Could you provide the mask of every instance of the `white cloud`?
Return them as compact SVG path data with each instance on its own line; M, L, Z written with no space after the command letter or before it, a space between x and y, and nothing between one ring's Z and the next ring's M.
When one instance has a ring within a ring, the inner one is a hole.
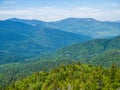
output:
M41 7L39 8L35 8L20 10L0 10L0 19L2 19L14 17L21 18L34 19L38 19L48 21L52 21L61 19L71 17L85 18L92 17L90 18L95 18L101 20L117 20L119 19L120 21L120 9L102 9L90 7L82 7L66 8L61 8L45 7Z
M0 11L0 14L3 15L7 14L8 15L15 15L15 16L20 14L24 14L33 13L31 11L25 10L7 10L9 11L6 10L4 11Z

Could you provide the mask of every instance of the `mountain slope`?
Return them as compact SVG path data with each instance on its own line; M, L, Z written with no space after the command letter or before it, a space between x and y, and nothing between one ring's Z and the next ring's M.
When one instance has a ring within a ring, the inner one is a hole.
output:
M119 89L120 85L119 80L120 82L120 69L116 68L114 65L110 68L109 69L105 69L101 67L95 67L91 65L87 65L78 63L79 64L71 64L66 66L62 65L62 66L58 68L54 68L54 69L48 72L37 72L30 76L26 78L22 79L11 85L6 89L9 90L31 90L29 89L38 90L63 90L61 89L68 90L81 90L79 89L88 90L115 90Z
M55 59L43 60L31 61L31 62L29 61L25 63L14 63L2 65L0 65L0 88L2 90L1 88L5 88L3 87L6 86L13 82L16 82L14 81L19 80L29 75L30 75L35 72L42 71L40 70L48 71L53 68L56 67L60 66L62 64L66 65L67 64L80 61L81 62L82 62L81 59L80 59L76 61L76 60L69 59L59 58L60 59L53 58ZM107 52L94 56L96 57L93 57L85 62L84 60L84 63L88 63L92 65L98 65L96 66L100 65L108 68L114 63L117 67L120 67L120 50L112 50L108 51L105 51Z
M94 38L105 38L115 36L120 35L120 23L114 22L99 21L91 18L68 18L66 19L54 22L52 22L48 23L48 26L54 28L70 32L78 33L87 35Z
M90 41L83 43L81 43L69 46L59 50L55 52L55 53L52 58L61 59L59 58L63 59L63 58L71 60L80 60L81 62L88 63L96 64L98 64L91 60L94 57L98 57L96 56L102 57L100 56L107 56L103 58L106 58L106 63L107 61L107 57L109 57L110 59L109 55L111 55L111 59L111 60L115 57L116 57L119 63L118 64L119 67L120 63L120 57L119 59L120 53L118 53L120 49L120 36L117 37L112 39L98 39ZM102 60L105 61L101 58L101 59L96 58L95 60L98 60L95 62L101 62L102 64ZM110 54L110 52L112 53L116 53L114 54ZM107 65L110 66L110 64L113 64L111 63ZM112 62L113 61L108 61L108 62ZM103 65L105 65L104 63ZM115 55L117 56L114 56ZM116 63L117 65L117 62Z
M15 18L12 18L8 20L20 22L35 26L42 27L46 27L53 28L69 32L71 32L79 34L83 34L89 36L93 38L110 38L115 36L120 35L120 24L119 22L103 21L99 21L92 18L68 18L58 21L51 22L47 22L36 20L32 19L34 20L19 19Z
M120 67L120 49L118 50L113 50L115 49L111 50L108 50L104 52L101 54L97 55L90 60L89 59L89 63L96 65L102 65L103 67L103 65L107 67L112 66L110 65L114 63L116 66Z
M46 25L44 24L48 23L46 22L34 19L30 20L24 19L12 18L6 20L17 22L21 22L29 25L42 27Z
M99 39L90 41L83 43L76 44L74 45L64 47L66 48L61 49L54 53L49 54L39 58L30 59L29 61L18 63L14 63L2 65L0 65L0 88L4 86L9 85L10 83L27 76L35 72L40 71L42 70L47 71L54 67L58 66L62 64L66 64L65 65L73 62L77 62L80 61L82 63L88 63L94 65L101 65L108 68L109 67L114 63L117 67L120 67L120 36L117 37L112 39Z
M0 21L0 64L12 62L15 62L23 60L40 55L46 53L53 51L59 48L67 45L74 44L79 42L83 42L91 39L90 37L82 35L71 33L66 32L50 28L42 28L33 26L23 23L19 22L15 22L7 20L5 21Z

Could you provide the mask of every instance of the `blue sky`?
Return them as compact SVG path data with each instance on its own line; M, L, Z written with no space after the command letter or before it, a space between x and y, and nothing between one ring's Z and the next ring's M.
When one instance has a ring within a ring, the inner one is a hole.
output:
M110 21L120 20L120 0L0 0L0 19L6 19L15 17L18 18L33 19L37 19L47 21L53 21L62 19L70 17L83 18L94 18L100 20L112 20Z

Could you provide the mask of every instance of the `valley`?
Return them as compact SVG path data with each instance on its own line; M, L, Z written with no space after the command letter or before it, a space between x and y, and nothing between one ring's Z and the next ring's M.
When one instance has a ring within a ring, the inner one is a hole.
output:
M0 23L0 89L3 90L53 90L61 89L66 90L70 88L74 90L79 90L80 88L84 90L95 90L117 90L120 86L119 81L120 83L120 68L120 28L120 23L116 22L100 21L90 18L68 18L63 20L52 22L46 22L38 20L32 20L12 18L13 19L1 20ZM89 83L94 82L91 84ZM103 34L100 33L105 33Z

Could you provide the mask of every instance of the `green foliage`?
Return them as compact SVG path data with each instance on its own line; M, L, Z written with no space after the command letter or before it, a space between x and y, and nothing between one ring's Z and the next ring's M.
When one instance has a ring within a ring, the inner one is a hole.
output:
M86 42L85 43L81 43L77 44L62 48L63 49L60 49L53 54L53 58L59 59L63 59L63 58L71 60L76 60L76 61L80 60L80 62L85 63L90 63L95 65L99 65L99 64L107 67L111 66L112 63L118 64L116 65L120 67L120 36L117 37L112 39L98 39Z
M118 50L112 49L114 50L110 50L106 51L103 53L99 55L97 55L90 60L89 63L96 65L101 65L107 67L111 66L113 63L118 67L120 67L120 50Z
M34 72L43 71L41 70L47 71L53 68L54 67L59 66L61 64L68 64L74 62L72 61L66 60L62 59L64 60L56 60L58 61L54 60L46 60L31 62L29 61L25 63L14 63L2 65L0 65L0 89L5 87L11 83L16 81L17 80L21 79L25 77L34 73Z
M103 68L100 66L95 67L95 66L83 64L78 63L74 63L66 66L65 65L61 65L60 67L52 69L51 71L47 72L37 72L32 75L27 77L27 78L22 79L12 84L8 87L7 86L7 90L69 90L88 90L115 90L119 88L120 86L120 69L116 68L114 64L113 64L111 68L107 69Z
M116 23L108 22L100 22L96 20L88 18L89 19L76 19L72 18L70 19L66 19L62 21L56 22L48 22L50 23L35 21L37 20L29 21L24 21L23 19L21 24L18 19L18 21L12 21L8 20L4 21L0 21L0 63L5 65L0 65L0 90L4 90L11 82L11 85L6 89L11 90L62 90L80 90L78 89L87 90L114 90L120 88L120 69L116 68L120 66L120 36L112 39L98 39L91 41L70 46L65 47L55 52L56 53L46 54L52 52L61 47L79 42L82 42L90 39L91 38L86 36L65 32L50 28L52 27L59 29L73 31L77 33L79 32L88 35L95 37L93 38L104 36L109 33L107 37L113 35L118 35L120 26L120 24ZM99 66L95 66L78 63L79 64L71 64L66 66L64 65L78 61L83 63L87 63L97 65L101 65L108 68L106 69ZM40 58L32 58L38 56L39 54ZM47 25L49 28L42 28ZM66 64L58 67L60 64ZM13 62L20 62L18 63L11 63ZM37 72L42 70L44 72ZM33 26L34 23L37 26ZM10 64L4 64L9 62ZM108 69L111 65L113 66ZM90 32L85 31L89 30ZM49 70L53 68L53 70Z
M50 53L61 47L73 44L80 42L83 42L91 39L90 37L83 35L67 32L62 31L50 28L44 28L30 25L18 22L8 21L10 20L6 20L4 21L0 21L0 64L5 64L15 62L22 62L34 57L39 56L41 56L45 54L46 53Z
M120 67L120 41L120 37L115 37L117 38L109 39L105 39L99 40L99 39L91 41L84 43L74 45L66 47L51 54L45 55L39 58L34 58L25 62L21 63L14 63L2 65L0 65L0 86L1 88L5 87L11 83L11 82L15 82L15 81L23 78L27 76L33 74L31 73L37 72L42 70L47 71L53 68L54 67L59 66L61 64L68 64L73 62L77 62L80 61L82 63L88 63L92 65L101 65L105 67L110 67L113 63L117 66L115 67Z

